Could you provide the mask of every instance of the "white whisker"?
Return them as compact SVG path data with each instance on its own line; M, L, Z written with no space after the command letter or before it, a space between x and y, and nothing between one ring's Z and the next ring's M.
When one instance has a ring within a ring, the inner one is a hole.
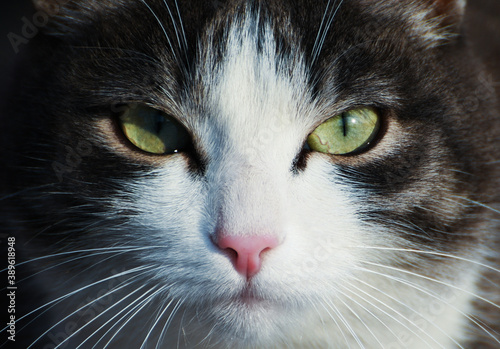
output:
M386 297L399 304L405 308L409 309L412 313L416 314L432 325L436 328L448 338L456 344L459 348L464 349L455 339L451 337L444 331L435 322L430 320L429 318L408 305L380 289L363 281L363 280L357 278L353 278L358 282L380 293ZM355 288L359 291L371 298L377 301L380 301L373 296L350 283L349 283L351 287Z
M368 331L380 346L380 347L384 348L384 345L383 345L375 334L362 318L357 314L355 310L350 307L346 302L339 298L338 300L355 316L358 320ZM365 307L355 300L349 295L339 290L336 291L343 295L348 299L348 300L355 303L372 316L391 332L394 336L395 335L393 331L380 319L374 314Z
M417 333L401 321L389 313L373 303L362 296L356 293L357 296L378 311L387 316L391 319L402 326L418 338L423 340L430 348L430 344ZM375 298L368 294L365 294L403 319L408 320L408 322L417 329L422 332L425 333L421 328L411 321L409 321L405 316L395 309L387 304L378 299ZM436 340L430 337L435 343L439 345ZM364 293L363 291L356 288L360 291ZM350 292L354 293L351 289Z
M61 252L31 259L29 260L17 263L18 266L24 265L30 263L37 262L45 259L54 258L60 257L73 254L85 254L88 256L92 256L109 253L124 252L133 252L151 249L158 248L165 248L165 246L145 246L147 247L139 246L118 246L114 247L110 247L89 249L85 249L70 251ZM94 255L87 255L87 254L94 252L100 252ZM4 269L0 272L6 271L8 269Z
M498 309L500 309L500 306L493 302L481 296L469 291L446 282L430 277L423 275L418 274L407 270L390 266L386 266L378 263L363 261L363 263L383 268L413 276L439 284L459 291L465 293L489 304L493 306Z
M311 66L315 62L317 54L318 46L320 39L322 35L323 26L325 22L327 14L329 11L331 0L328 0L328 2L326 8L323 13L323 15L317 34L313 47L311 54L312 56L312 62Z
M124 319L138 307L146 300L148 299L150 293L154 292L156 288L151 288L142 294L138 297L132 302L128 304L110 319L97 330L96 332L100 330L105 327L108 323L112 321L117 317L122 316L116 321L114 321L113 325L103 334L101 336L92 347L93 349L97 347L98 344L102 342L107 335L117 326L120 324L123 319Z
M489 331L471 316L465 313L448 302L447 302L442 299L437 295L433 294L422 288L408 281L382 273L372 270L364 268L359 269L369 273L371 273L385 277L391 280L401 283L427 295L435 299L448 306L470 321L476 325L482 330L490 337L498 343L500 344L500 340L497 338ZM400 270L398 271L404 273L406 270ZM414 276L419 277L416 273ZM388 267L389 269L392 267Z
M335 315L330 312L331 307L325 301L325 299L321 299L319 304L321 304L321 305L326 312L330 318L334 323L340 332L344 340L348 347L349 349L350 347L349 341L348 339L342 328L338 322L336 318L337 313L334 311ZM311 302L309 303L313 304L315 303Z
M331 300L327 299L323 299L323 302L330 307L338 317L339 319L343 324L352 336L360 348L365 348L363 344L358 336L349 323ZM349 342L345 336L343 336L345 337L347 342L349 347L350 347Z
M175 61L179 62L178 59L175 48L174 47L163 24L157 15L146 1L147 0L140 0L149 10L152 14L160 26L168 43L171 50L171 52Z
M51 301L50 301L20 317L17 321L19 321L51 305L57 304L57 303L83 291L92 287L113 279L121 277L135 272L152 269L152 267L142 266L133 269L116 274L94 282L70 292ZM3 330L7 330L6 326Z
M489 205L470 199L466 197L461 196L451 195L451 197L466 201L473 204L487 209L498 214L500 214L500 210L496 209Z
M147 286L143 285L133 291L129 293L116 302L111 306L83 326L81 327L65 340L68 340L78 332L82 330L83 328L87 326L113 308L118 305L125 300L141 290ZM130 303L124 308L114 315L103 324L84 340L75 348L78 349L82 346L102 329L111 322L117 317L124 311L144 296L147 292L137 298L132 302ZM126 286L129 286L130 282L129 284Z
M176 9L177 15L178 16L181 30L181 34L182 34L185 48L186 52L187 52L189 48L186 36L184 25L182 19L182 17L180 13L177 0L174 0L175 5Z
M98 264L102 263L109 259L114 257L115 256L111 256L83 270L78 272L77 274L73 275L62 284L63 285L67 283L78 276L82 274L94 267ZM21 330L27 327L38 318L45 313L54 307L58 304L64 301L64 299L53 304L49 307L36 316L35 318L31 320L22 327ZM127 281L135 279L139 277L145 273L141 273L139 274L131 277L127 279Z
M407 252L419 254L425 254L442 257L449 258L473 264L495 272L500 274L500 269L498 269L483 263L466 258L446 253L433 251L429 251L413 249L399 248L387 247L365 246L357 246L354 248L365 249L371 249L391 251L402 252Z
M97 298L90 303L85 304L79 308L75 310L65 317L54 324L43 333L34 341L32 343L27 349L29 349L48 333L57 326L65 321L78 312L101 299L106 297L112 294L129 285L130 285L131 282L123 285L112 290ZM67 340L72 336L68 336L64 341L64 342ZM78 329L75 333L79 332L79 330Z
M77 257L69 259L51 266L47 267L42 270L32 274L24 278L19 280L19 284L20 283L29 279L35 276L49 271L55 268L57 268L69 263L71 263L80 260L98 256L106 254L109 254L109 252L101 252L98 253ZM109 256L102 260L82 270L65 281L66 284L70 280L71 280L99 264L109 260L127 253L127 251L124 251L115 253L111 256Z
M138 309L117 329L113 335L104 346L103 349L107 348L112 341L127 324L142 310L145 308L156 295L164 291L164 290L168 287L164 286L158 289L153 293L150 295L139 304L137 305Z
M339 4L337 6L333 12L331 14L328 20L323 31L322 35L317 47L316 48L316 52L313 52L312 60L313 64L320 54L332 23L344 1L345 0L340 0ZM328 5L329 7L329 2Z
M444 346L439 343L433 338L428 335L424 330L424 328L419 327L416 323L412 321L403 314L379 299L369 293L354 285L352 283L346 282L350 286L354 288L365 295L393 312L413 326L421 332L426 335L437 344L442 347ZM371 288L376 290L385 296L396 302L419 316L427 322L436 328L442 333L444 334L451 340L460 347L461 347L453 338L448 335L436 324L411 307L391 296L385 292L362 281L356 278L353 278L357 281L362 283ZM392 319L396 320L400 324L410 331L420 339L430 346L430 343L426 341L423 337L404 325L402 322L394 318ZM359 293L355 293L359 297L366 302L375 308L380 309L370 301L363 297ZM350 292L354 293L351 289ZM387 312L386 315L390 316ZM398 336L395 337L399 340Z
M177 312L180 308L181 304L185 301L179 300L176 304L165 322L161 332L158 338L157 344L156 345L156 349L160 349L161 342L163 339L173 319Z
M164 308L157 316L155 321L154 322L150 327L150 329L146 335L146 336L143 341L141 346L140 349L142 349L146 348L146 345L149 338L157 325L163 316L170 307L170 306L174 301L175 300L171 299Z
M186 61L187 62L188 61L187 52L187 42L185 36L183 38L182 44L180 36L184 34L184 30L182 26L182 21L181 21L179 12L178 12L181 28L181 34L179 34L177 23L169 6L166 1L167 0L162 0L165 5L169 14L175 33L179 47L180 48L184 46L184 50ZM177 12L178 10L177 4L176 2Z

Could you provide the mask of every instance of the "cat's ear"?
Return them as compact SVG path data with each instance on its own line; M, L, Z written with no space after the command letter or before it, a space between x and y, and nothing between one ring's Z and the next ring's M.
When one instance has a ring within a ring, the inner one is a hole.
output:
M418 1L413 1L407 9L407 15L410 23L417 35L415 37L419 39L427 47L434 47L453 42L458 36L460 32L466 8L466 0L420 0Z

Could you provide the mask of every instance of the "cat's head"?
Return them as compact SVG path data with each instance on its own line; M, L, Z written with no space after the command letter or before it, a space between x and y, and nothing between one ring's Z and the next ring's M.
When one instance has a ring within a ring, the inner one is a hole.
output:
M132 300L139 302L141 293L160 320L173 320L166 332L167 343L206 341L211 344L268 346L277 343L336 343L341 346L356 330L368 337L370 329L389 325L413 336L417 330L396 320L390 303L402 317L426 312L412 310L439 293L473 289L470 272L478 265L465 261L479 256L490 230L484 206L494 202L493 149L499 126L493 111L494 90L461 32L465 1L159 1L44 1L34 1L49 19L43 35L33 39L26 75L8 123L9 177L15 191L27 190L15 198L24 211L16 214L25 238L41 257L55 251L80 257L47 271L59 294L111 277L118 267ZM467 302L465 290L440 301L450 314ZM156 318L137 310L136 320L148 322L158 339L164 324L153 327ZM68 270L81 275L69 282L62 277ZM460 315L449 326L466 321ZM364 328L360 317L373 324ZM431 323L429 331L440 332Z

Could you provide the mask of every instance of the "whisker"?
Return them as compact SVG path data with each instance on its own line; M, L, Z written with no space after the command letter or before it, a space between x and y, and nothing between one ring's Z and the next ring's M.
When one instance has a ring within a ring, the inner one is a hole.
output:
M118 334L135 316L148 305L151 300L152 299L159 293L163 292L163 291L168 287L164 286L158 289L141 302L142 303L143 303L118 329L108 341L103 348L104 349L108 347L109 345Z
M456 342L453 338L448 335L438 326L432 321L411 307L404 303L391 296L385 292L357 278L353 279L379 292L385 296L396 302L401 305L410 310L415 314L416 314L443 333L459 347L463 349L461 345ZM423 328L421 328L414 322L409 319L400 312L391 307L384 302L369 293L350 283L346 281L347 284L382 305L395 313L423 333L426 334ZM376 306L372 302L368 301L358 293L352 292L355 294L366 302L372 306ZM420 339L422 339L426 344L430 346L430 344L426 341L419 335L413 331L411 329L407 328ZM435 339L431 337L427 334L428 337L433 340L436 344L440 345ZM395 337L399 340L399 336ZM402 325L402 322L397 321ZM353 290L348 290L351 292Z
M152 269L154 267L148 266L150 267L143 266L135 268L130 270L119 273L94 282L90 284L68 293L53 300L48 302L41 306L35 309L20 317L17 321L19 321L37 312L42 309L59 302L83 291L89 288L110 280L136 272L146 270ZM7 330L6 326L3 330Z
M129 285L130 285L131 282L130 282L114 289L108 292L89 303L86 304L75 310L53 325L49 328L36 339L32 342L32 343L27 349L31 348L34 345L42 338L53 329L66 320L83 309L105 297L106 297L123 288ZM66 338L63 342L63 343L76 333L80 331L80 329L79 329L70 336ZM86 327L88 325L86 325L82 327Z
M6 195L7 196L0 197L0 201L6 200L17 196L28 192L44 188L52 187L58 184L59 183L48 183L50 184L46 184L34 187L25 188L14 193Z
M123 319L124 319L138 307L142 304L149 299L149 294L156 290L153 288L148 290L135 299L134 301L130 303L116 314L104 324L97 330L95 332L99 331L100 329L105 327L108 323L112 321L117 317L121 315L121 317L116 321L113 324L97 341L92 348L96 348L96 347L114 328L120 324Z
M174 307L174 308L169 316L165 322L165 323L160 334L157 342L156 349L160 349L160 344L164 337L173 319L177 312L180 308L181 304L184 303L184 300L179 300Z
M449 258L470 263L498 273L500 274L500 269L495 268L486 264L476 261L462 257L449 254L441 252L429 251L413 249L398 248L388 247L366 246L357 246L354 248L365 249L371 249L382 250L402 252L409 252L419 254L425 254Z
M322 323L325 335L328 335L330 338L330 335L326 328L325 319L324 321L322 313L319 310L316 303L312 299L308 299L308 303L310 307L314 308L314 309L318 315L321 322ZM338 327L338 325L335 320L328 311L328 310L325 309L330 317ZM322 303L322 299L320 304L323 306L324 309L324 305Z
M101 254L120 252L132 252L150 249L159 248L165 248L165 246L125 246L107 247L101 248L85 249L70 251L66 251L35 258L22 262L15 264L18 266L24 265L29 263L38 262L45 259L54 258L60 257L68 255L81 253L86 254L94 252L103 252ZM0 272L6 271L8 269L4 269ZM86 255L90 257L94 255Z
M83 259L95 257L101 255L107 254L110 252L99 252L101 253L96 253L85 256L75 257L56 264L52 266L44 268L43 270L39 271L19 280L18 283L23 282L35 276L46 272L64 265L70 263ZM116 253L113 255L108 257L81 271L65 281L67 282L72 279L88 270L97 264L102 263L108 260L121 255L127 253L127 251L121 251Z
M323 31L323 33L316 51L314 55L313 56L312 62L316 62L315 61L319 56L322 49L331 25L344 1L345 0L340 0L339 4L337 6L331 15Z
M184 319L186 314L186 310L185 310L181 317L180 322L177 339L177 347L178 349L180 348L181 334L183 335L184 341L186 345L186 335L185 333L183 323L184 325ZM185 300L181 301L184 302L184 301Z
M430 344L417 333L398 319L372 302L368 300L362 296L356 293L351 290L348 290L371 306L390 318L395 321L417 337L417 338L422 339L430 348ZM408 319L402 314L398 311L393 308L380 300L375 298L368 294L365 294L373 299L378 303L393 312L400 317L406 320L417 329L425 334L425 332L413 322ZM436 340L431 337L430 338L439 345ZM356 287L355 288L364 293L366 293ZM400 338L397 335L396 338Z
M56 349L63 345L78 333L106 314L110 310L129 297L140 290L146 286L143 285L116 302L110 307L109 307L91 320L80 327L74 332L57 345L55 349ZM92 337L102 328L110 321L115 317L115 315L112 319L108 320L105 324L100 327L89 336L81 343L79 344L78 349L80 347ZM99 299L97 299L87 304L83 308L88 307L95 303ZM133 283L131 282L123 286L125 287ZM107 297L111 292L106 295ZM73 312L77 313L78 311ZM74 314L70 314L70 316ZM62 321L65 319L61 320Z
M346 343L348 348L351 348L351 345L350 345L346 335L345 335L344 331L340 325L337 321L336 316L333 315L328 308L331 306L326 307L326 305L328 305L325 299L323 298L321 304L320 302L321 305L335 325L339 329L340 333L344 339L344 340ZM337 315L337 314L334 310L335 315Z
M85 269L74 275L70 278L66 280L65 281L62 285L69 283L71 280L77 277L80 275L85 273L85 271L89 270L99 264L104 262L109 259L114 257L116 256L111 256ZM21 330L27 327L33 322L45 313L47 312L58 304L64 301L65 300L60 300L49 307L43 311L33 319L26 324L21 328ZM140 276L145 273L141 273L128 279L127 281L130 280L134 279ZM61 265L65 263L60 263Z
M199 344L202 345L200 344L206 343L206 347L210 347L210 340L215 337L212 335L215 333L215 329L216 325L214 324L208 332L203 339L201 339Z
M166 1L167 0L163 0L164 5L165 3L165 7L166 7L172 22L179 47L182 47L184 43L185 44L187 45L185 41L184 40L182 44L181 41L179 33L177 26L177 24L175 20L172 12L169 6ZM188 61L187 52L187 46L183 48L185 53L186 62ZM180 16L179 14L179 18L180 20ZM183 31L184 31L183 27L182 30ZM182 26L182 21L181 24Z
M157 316L155 321L154 322L151 326L150 329L147 334L143 341L142 345L141 345L140 349L144 349L146 346L146 344L150 336L159 322L170 306L174 301L175 300L171 299L164 308Z
M437 295L433 294L410 282L405 280L372 270L364 268L358 268L360 270L382 276L394 281L398 282L410 287L431 297L450 307L452 309L456 311L463 316L476 325L495 341L500 344L500 340L497 338L489 331L477 321L472 317L462 311L444 300L440 298ZM399 271L404 273L404 270ZM418 277L418 273L416 276Z
M376 341L380 346L380 347L384 348L383 344L380 341L370 328L365 322L357 313L354 309L353 309L345 302L341 299L337 299L352 313L369 332ZM343 295L347 298L352 302L356 303L357 305L361 307L371 315L383 325L393 334L395 335L389 327L380 319L372 313L365 307L358 302L356 301L350 296L343 292L339 290L336 291Z
M119 300L100 314L80 328L69 337L71 337L84 328L113 308L118 305L126 299L143 289L146 285L142 285ZM102 329L113 320L122 313L122 312L140 299L142 297L138 297L133 302L129 303L126 307L109 319L103 324L84 340L74 349L79 349L83 345ZM128 287L131 283L127 284ZM87 304L88 307L91 304ZM68 337L66 340L70 339Z
M316 59L316 53L323 27L327 14L329 11L331 0L328 0L328 2L325 10L324 11L322 19L317 34L313 47L312 52L312 61L311 65L313 65Z
M40 230L34 233L25 243L25 245L27 245L31 243L34 240L45 232L53 228L70 220L70 218L64 218L62 219L46 226Z
M145 0L140 0L149 10L155 18L158 23L160 26L169 45L173 56L176 62L177 61L178 61L177 55L173 45L170 39L164 26L157 15L150 6Z
M359 347L364 349L365 347L364 346L355 332L348 322L332 301L327 299L323 299L323 300L327 306L328 305L334 312L338 317L339 319L347 329L359 346ZM349 342L345 336L344 337L350 348Z
M498 309L500 309L500 306L493 302L479 295L451 284L434 278L423 275L418 274L407 270L390 266L385 266L381 264L367 261L363 261L363 263L395 271L423 279L452 288L461 292L463 292L478 299L487 303L493 306Z
M185 51L187 52L189 48L186 36L185 29L183 24L182 17L180 13L177 0L174 0L175 5L176 9L177 15L178 16L181 30L181 34L182 34L185 47Z
M358 278L354 278L355 280L376 291L391 299L393 301L399 304L408 309L419 316L438 329L442 333L444 334L458 346L459 348L464 349L456 340L451 337L444 331L434 322L430 320L425 316L408 305L399 300L387 293L374 286L369 284ZM354 285L350 284L353 287L362 292L368 296L376 300L378 300L368 293L363 291Z
M500 210L493 208L493 207L477 201L470 199L469 198L455 195L452 195L450 196L458 199L467 201L477 206L479 206L487 209L498 214L500 214Z

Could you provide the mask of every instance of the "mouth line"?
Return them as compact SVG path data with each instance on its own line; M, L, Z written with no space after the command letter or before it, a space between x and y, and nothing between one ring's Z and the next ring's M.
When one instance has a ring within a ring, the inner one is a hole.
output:
M247 306L261 306L262 304L269 303L270 300L257 294L255 287L250 284L252 283L247 283L243 289L239 293L233 297L233 301L242 305Z

